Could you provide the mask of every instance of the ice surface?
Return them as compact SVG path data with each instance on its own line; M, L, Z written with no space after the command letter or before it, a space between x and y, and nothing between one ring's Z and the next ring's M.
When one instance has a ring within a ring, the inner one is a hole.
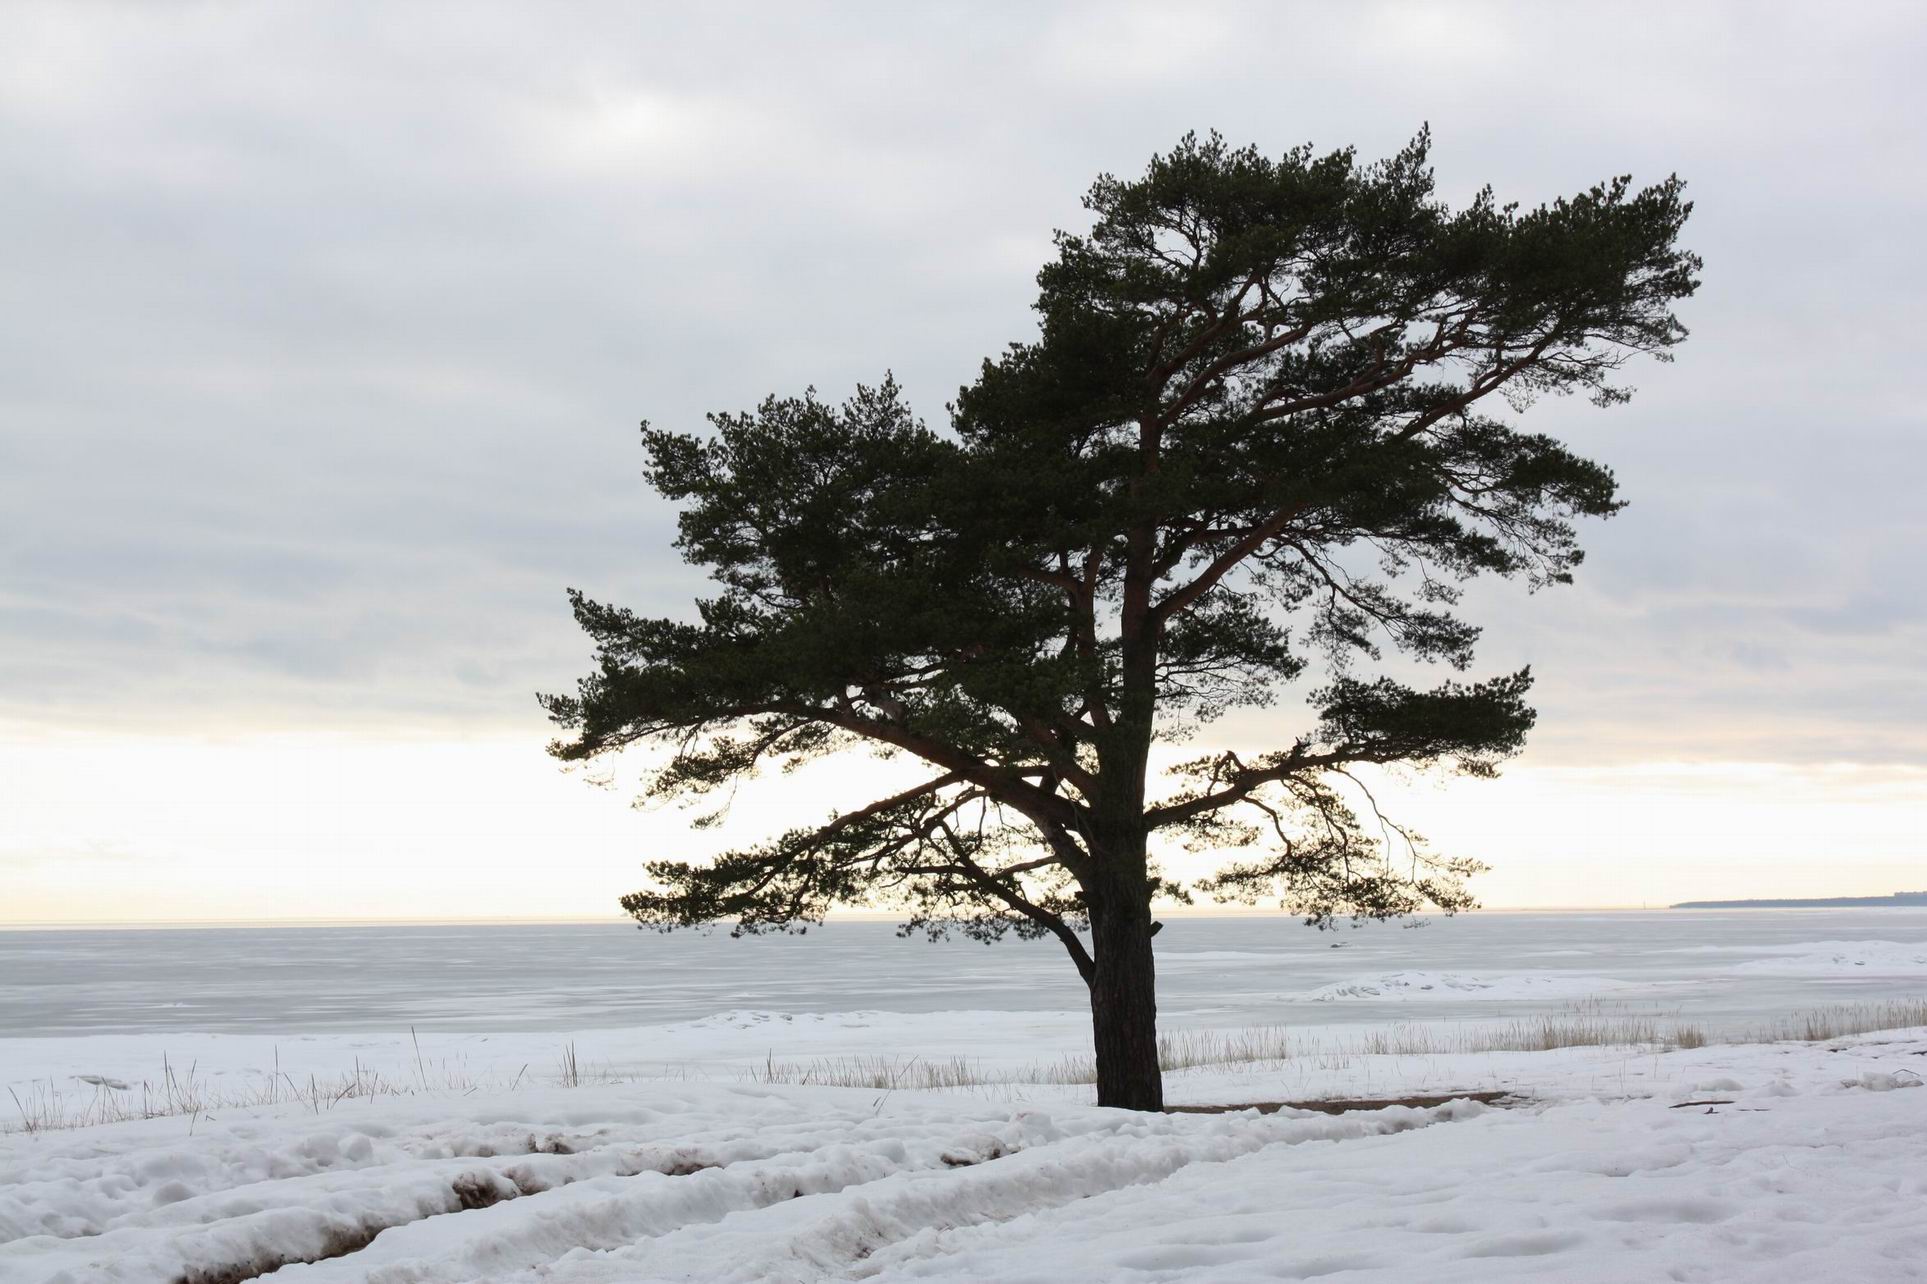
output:
M1830 941L1783 948L1770 957L1749 960L1733 965L1736 973L1804 977L1833 977L1852 976L1856 968L1871 976L1927 978L1927 944L1883 941Z
M372 1031L572 1031L687 1022L736 1008L786 1013L1076 1010L1084 1005L1082 987L1057 944L900 941L889 923L834 922L803 936L749 939L640 932L624 925L403 927L0 932L0 1034L20 1036L153 1032L304 1034ZM1927 973L1927 909L1820 911L1483 914L1319 932L1282 918L1171 918L1157 939L1161 1015L1173 1024L1326 1024L1383 1019L1381 1007L1316 1001L1321 990L1418 972L1506 983L1452 990L1456 1005L1426 990L1425 1015L1514 1017L1578 991L1692 1006L1696 1020L1743 1023L1810 1003L1887 995L1896 971ZM1834 962L1854 950L1866 950L1867 966Z
M1304 996L1318 1002L1361 1000L1431 1001L1470 998L1493 1000L1576 998L1606 995L1629 988L1629 984L1607 977L1577 973L1506 976L1485 976L1417 971L1406 971L1325 986Z

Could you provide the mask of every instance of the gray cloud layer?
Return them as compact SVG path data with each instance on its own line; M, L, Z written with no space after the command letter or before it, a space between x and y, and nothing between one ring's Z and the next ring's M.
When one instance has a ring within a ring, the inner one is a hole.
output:
M1097 170L1132 171L1190 127L1279 150L1303 140L1385 154L1430 120L1445 188L1537 202L1618 172L1686 175L1699 206L1690 237L1709 263L1679 365L1644 369L1631 408L1544 404L1531 417L1615 465L1634 507L1592 533L1581 585L1535 597L1481 590L1491 668L1530 659L1541 673L1541 760L1730 756L1911 762L1927 758L1927 582L1918 342L1927 329L1927 95L1918 86L1927 25L1912 6L1015 6L255 5L11 6L0 53L0 716L35 723L196 727L354 722L544 733L529 693L572 681L585 655L559 594L565 584L668 612L701 584L667 549L673 517L640 486L634 420L678 424L811 383L835 394L892 366L930 419L983 356L1030 330L1031 275Z

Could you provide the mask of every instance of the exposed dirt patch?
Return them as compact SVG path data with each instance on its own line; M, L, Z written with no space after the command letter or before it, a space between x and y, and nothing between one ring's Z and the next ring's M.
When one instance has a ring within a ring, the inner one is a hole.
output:
M1001 1144L993 1144L980 1151L962 1149L944 1152L940 1157L941 1163L947 1167L954 1168L973 1166L1003 1157L1008 1153Z
M472 1158L489 1158L530 1154L571 1155L581 1150L581 1145L556 1134L540 1137L530 1133L523 1144L501 1147L486 1142L454 1151L455 1157Z
M218 1267L192 1269L175 1278L170 1284L243 1284L293 1263L310 1263L346 1256L366 1248L388 1226L385 1222L329 1228L318 1252L291 1254L264 1253Z
M1457 1101L1474 1101L1489 1105L1512 1106L1523 1104L1527 1098L1505 1091L1479 1091L1444 1094L1378 1098L1335 1099L1168 1106L1165 1113L1219 1114L1253 1110L1263 1114L1275 1113L1283 1109L1301 1110L1332 1114L1383 1109L1392 1107L1431 1108Z
M452 1189L462 1211L471 1211L489 1207L506 1199L514 1198L523 1193L517 1184L505 1179L497 1179L495 1174L466 1174L452 1182Z

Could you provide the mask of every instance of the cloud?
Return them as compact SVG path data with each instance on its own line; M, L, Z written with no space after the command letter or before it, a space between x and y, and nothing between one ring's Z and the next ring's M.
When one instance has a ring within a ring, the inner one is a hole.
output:
M1641 370L1642 397L1621 411L1549 402L1529 417L1616 466L1634 507L1590 533L1581 585L1528 599L1507 587L1478 593L1488 669L1533 662L1545 716L1534 754L1917 761L1924 750L1920 477L1927 453L1912 387L1927 291L1920 61L1927 23L1910 7L1695 6L1625 15L1560 6L1370 5L1328 10L1153 5L970 9L888 6L519 7L350 4L310 7L47 5L17 8L0 59L0 247L11 299L0 330L0 717L35 725L270 727L359 723L543 736L530 693L571 683L587 651L562 608L565 584L662 612L681 609L702 581L668 550L673 516L640 485L635 420L681 425L809 384L835 394L892 366L931 419L983 356L1030 331L1031 276L1095 172L1132 170L1186 129L1212 127L1275 151L1304 140L1384 154L1431 121L1442 179L1459 200L1489 180L1505 199L1546 199L1620 172L1687 175L1699 206L1689 237L1709 262L1678 365Z

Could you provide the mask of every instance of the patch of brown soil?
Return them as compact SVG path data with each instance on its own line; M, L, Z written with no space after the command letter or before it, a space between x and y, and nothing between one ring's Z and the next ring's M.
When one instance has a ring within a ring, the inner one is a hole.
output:
M1254 1110L1262 1114L1275 1113L1282 1109L1311 1111L1332 1114L1383 1109L1393 1107L1430 1108L1456 1101L1475 1101L1484 1104L1507 1106L1520 1104L1527 1099L1506 1091L1478 1091L1401 1097L1236 1103L1217 1105L1179 1105L1166 1107L1166 1113L1218 1114Z

